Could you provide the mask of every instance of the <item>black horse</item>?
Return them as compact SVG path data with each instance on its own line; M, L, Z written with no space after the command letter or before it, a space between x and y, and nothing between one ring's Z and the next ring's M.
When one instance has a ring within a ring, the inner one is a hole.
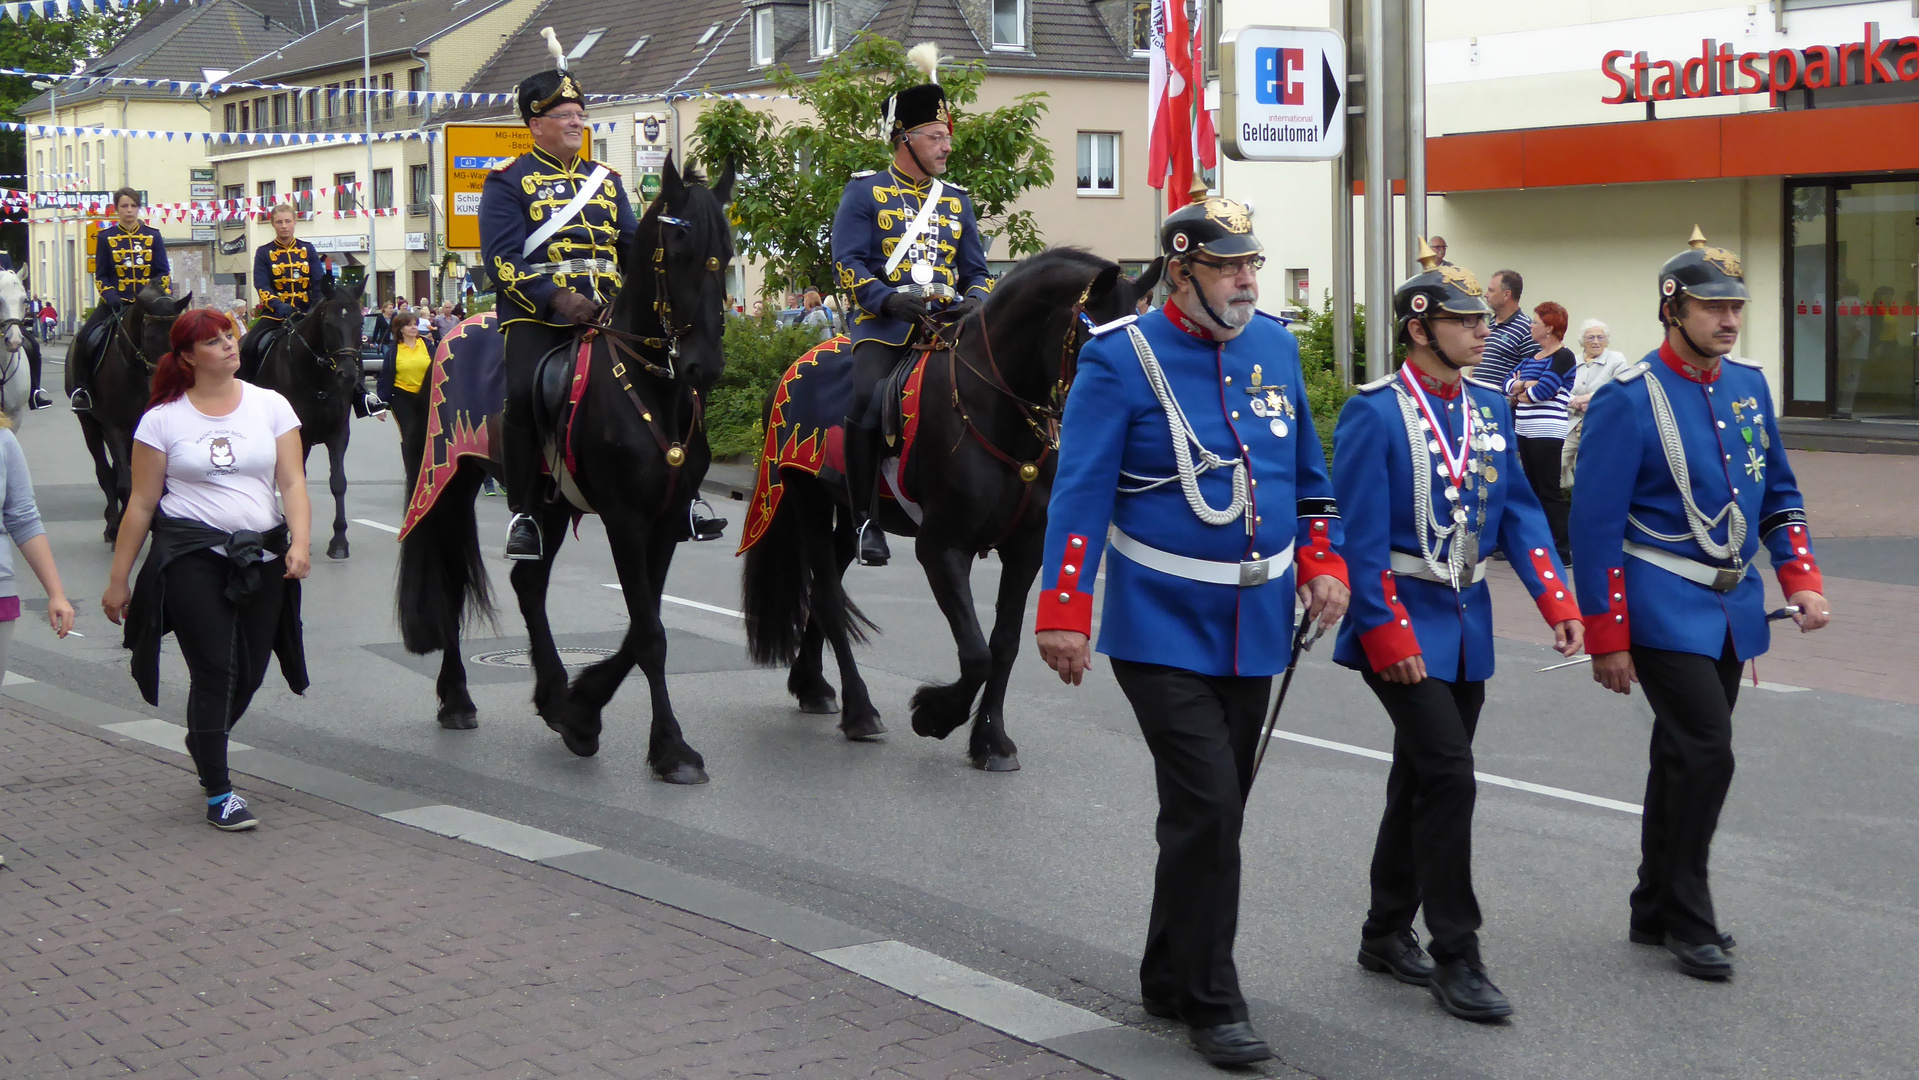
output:
M879 523L890 533L917 536L916 553L959 647L960 677L952 684L922 686L911 699L912 727L917 734L943 739L975 715L968 757L987 772L1019 769L1016 747L1004 729L1003 706L1008 677L1021 645L1028 593L1040 567L1059 415L1076 369L1077 354L1092 326L1128 315L1159 279L1159 260L1134 280L1117 265L1079 249L1053 247L1018 264L998 283L979 314L943 332L955 345L927 356L918 396L918 429L907 482L923 516L916 524L896 503L886 503ZM846 485L793 469L782 469L785 490L765 535L746 552L742 599L750 653L760 664L791 664L788 687L806 713L838 712L834 691L823 675L823 643L834 648L845 696L841 730L850 739L868 739L884 731L850 649L870 624L845 595L841 577L855 556L856 542ZM991 639L983 635L970 584L970 561L997 549L1002 570Z
M150 398L153 366L170 348L168 337L175 319L191 307L192 293L176 299L149 284L117 317L108 318L90 382L91 409L76 414L95 467L96 479L106 499L104 537L110 543L116 540L131 491L131 458L133 434Z
M690 536L691 508L712 457L701 420L702 397L723 371L724 270L734 253L725 207L735 178L732 164L710 189L690 167L683 176L668 160L661 192L639 221L636 240L622 255L623 289L612 306L606 328L591 339L587 385L570 425L572 450L565 494L536 506L544 541L542 561L515 562L510 576L531 640L537 712L576 755L597 753L602 710L636 663L648 679L653 710L648 762L661 779L678 784L706 783L703 758L685 740L669 700L665 679L666 637L658 609L675 546ZM458 648L464 614L491 614L472 505L486 466L467 457L453 479L403 539L397 602L404 644L412 652L444 651L437 688L443 727L471 728L476 714ZM565 539L568 520L585 511L599 514L608 536L630 617L629 632L615 654L587 668L569 686L546 616L546 597L553 563Z
M345 459L355 404L365 392L359 352L362 283L337 286L332 294L276 334L260 362L256 382L285 396L300 420L303 457L316 445L326 445L330 472L329 485L336 509L327 555L332 559L348 559Z

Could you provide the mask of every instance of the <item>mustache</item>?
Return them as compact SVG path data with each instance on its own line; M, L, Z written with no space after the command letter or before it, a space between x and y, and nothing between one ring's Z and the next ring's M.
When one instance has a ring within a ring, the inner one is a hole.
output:
M1257 294L1255 290L1248 289L1239 291L1226 298L1226 302L1230 304L1243 303L1257 303Z

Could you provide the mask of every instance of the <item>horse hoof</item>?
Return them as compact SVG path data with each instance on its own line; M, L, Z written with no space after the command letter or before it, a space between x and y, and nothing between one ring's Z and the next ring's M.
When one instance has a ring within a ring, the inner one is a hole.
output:
M586 733L564 728L559 731L568 750L580 757L591 757L597 754L599 747L599 737L597 733Z
M817 715L837 715L841 710L836 696L830 694L817 698L800 700L798 706L799 711L804 714Z
M350 555L349 544L341 538L330 543L327 550L328 559L339 560L347 560Z
M473 709L462 709L458 710L444 710L440 712L437 718L441 727L448 730L472 730L477 728L477 711Z
M543 718L546 725L552 731L563 736L568 733L568 728L558 720L550 718Z
M850 741L875 741L887 731L877 712L869 709L860 717L849 716L841 725L842 734Z
M965 717L961 718L959 722L944 722L926 712L916 711L913 716L912 725L914 732L920 736L943 740L965 723Z
M1016 754L989 754L982 757L976 757L973 762L974 766L982 771L991 772L1008 772L1019 771L1021 767Z
M681 763L671 769L658 773L659 779L668 784L681 785L701 785L709 782L708 774L701 767L687 763Z

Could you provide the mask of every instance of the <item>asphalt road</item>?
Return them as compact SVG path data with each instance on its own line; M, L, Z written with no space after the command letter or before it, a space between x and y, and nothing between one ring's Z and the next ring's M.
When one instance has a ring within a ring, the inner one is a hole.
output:
M1720 986L1678 976L1664 953L1624 942L1650 711L1597 690L1580 670L1537 674L1556 654L1505 640L1478 737L1481 770L1562 793L1481 784L1476 839L1486 961L1518 1009L1511 1025L1479 1028L1444 1016L1425 992L1360 972L1353 962L1386 766L1374 756L1295 740L1275 744L1250 805L1239 960L1257 1023L1290 1065L1329 1078L1781 1076L1910 1077L1919 1054L1919 996L1890 960L1919 952L1912 869L1919 861L1910 779L1919 769L1919 709L1825 692L1746 691L1738 715L1739 768L1713 859L1721 921L1739 937L1737 980ZM904 541L891 568L853 571L852 592L885 631L860 657L892 734L878 744L847 744L828 719L797 714L779 673L749 667L736 617L670 602L674 703L714 782L691 790L656 783L645 768L646 693L637 677L613 701L599 757L575 759L530 712L528 675L510 667L474 668L481 728L449 733L435 725L430 663L403 656L393 621L394 536L354 523L350 561L316 565L306 591L307 646L315 685L300 699L270 679L236 735L251 744L555 830L834 914L1050 994L1164 1032L1137 1008L1134 963L1149 904L1153 802L1148 754L1103 663L1075 690L1023 657L1008 697L1023 771L985 775L965 765L963 733L938 743L911 735L904 702L920 682L951 679L956 668L947 631ZM130 708L143 709L98 603L109 559L90 470L74 421L62 407L29 417L21 434L84 637L58 644L41 625L16 636L14 671ZM1280 727L1297 735L1376 753L1390 747L1389 724L1356 675L1330 665L1322 649L1303 664ZM590 518L560 558L551 613L564 645L610 648L627 622L601 531ZM396 526L403 503L395 427L361 420L350 456L349 517ZM738 608L737 503L727 541L683 546L668 581L668 595L722 610ZM186 676L169 641L161 716L181 718ZM509 605L499 639L470 642L469 654L514 649L522 628ZM495 546L505 526L500 500L481 499L483 534ZM998 563L975 563L977 594L990 598ZM330 507L322 475L312 486L322 521Z

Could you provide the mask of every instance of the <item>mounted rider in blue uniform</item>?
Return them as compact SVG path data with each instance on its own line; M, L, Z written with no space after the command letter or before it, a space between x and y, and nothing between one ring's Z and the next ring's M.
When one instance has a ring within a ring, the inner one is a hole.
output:
M1804 503L1783 445L1767 380L1756 363L1733 357L1748 296L1737 254L1708 244L1696 227L1688 249L1669 259L1659 273L1658 313L1666 337L1659 347L1595 392L1587 409L1586 432L1577 457L1570 529L1577 594L1585 619L1595 681L1620 694L1640 683L1654 714L1637 886L1630 896L1629 940L1668 948L1683 974L1721 980L1734 973L1706 879L1710 844L1734 772L1732 718L1742 665L1770 645L1764 583L1754 562L1763 544L1802 633L1825 626L1831 617L1810 540Z
M170 266L161 234L140 221L141 193L125 186L114 193L117 221L98 230L95 247L95 278L100 291L100 303L96 305L70 346L67 379L71 406L76 413L91 409L89 384L94 366L104 348L108 321L136 299L139 291L151 282L164 292L170 291Z
M854 512L861 517L859 559L863 565L885 565L890 555L877 519L879 461L884 454L875 392L921 337L932 314L952 322L977 308L990 289L984 251L968 193L937 178L946 171L951 148L952 115L937 79L938 46L921 43L908 52L908 59L928 75L929 82L899 91L886 100L883 117L895 155L886 171L855 175L846 186L833 221L832 248L839 289L848 299L848 334L852 341L853 413L845 419L844 438L847 483Z
M565 56L551 28L542 29L557 67L530 76L518 86L519 111L534 137L535 148L485 178L479 213L483 262L497 285L496 311L505 340L504 362L506 385L502 456L511 518L505 552L510 560L540 560L543 539L532 510L543 487L540 452L532 408L534 370L545 355L572 342L577 328L594 322L622 285L619 257L636 235L637 220L617 172L590 159L584 89L567 71Z

